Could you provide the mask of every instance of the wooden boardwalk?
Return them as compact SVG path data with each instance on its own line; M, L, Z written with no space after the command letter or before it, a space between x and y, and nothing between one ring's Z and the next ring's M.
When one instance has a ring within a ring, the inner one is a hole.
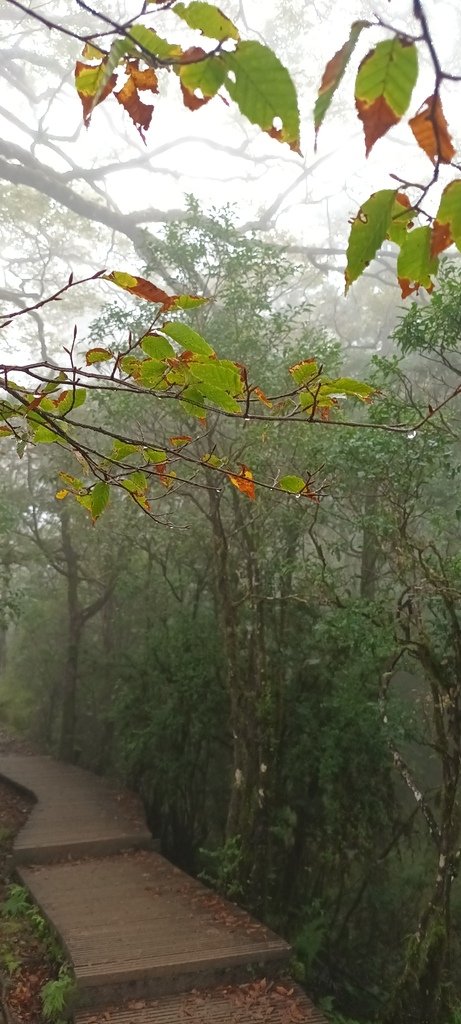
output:
M141 803L132 795L120 790L109 782L77 767L57 762L47 756L0 755L0 777L7 781L12 781L37 801L26 824L16 838L14 851L16 863L45 862L70 855L79 856L117 852L124 849L152 848L152 837L146 826Z
M253 918L185 874L154 851L137 799L89 773L42 756L0 754L0 776L35 796L36 803L27 822L15 841L14 855L19 877L61 938L74 971L76 983L75 1024L180 1024L181 1020L190 1024L292 1024L326 1024L304 994L289 982L278 980L290 957L290 947Z

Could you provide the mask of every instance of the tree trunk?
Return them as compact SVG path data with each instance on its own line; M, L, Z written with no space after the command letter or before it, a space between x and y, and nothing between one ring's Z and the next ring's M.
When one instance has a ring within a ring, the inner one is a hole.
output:
M73 762L75 757L76 704L77 698L78 676L78 667L81 637L83 624L79 605L78 588L78 563L77 556L72 544L69 516L68 508L62 508L61 513L61 533L63 552L66 564L68 628L67 650L62 691L62 708L61 725L58 749L59 757L63 760Z

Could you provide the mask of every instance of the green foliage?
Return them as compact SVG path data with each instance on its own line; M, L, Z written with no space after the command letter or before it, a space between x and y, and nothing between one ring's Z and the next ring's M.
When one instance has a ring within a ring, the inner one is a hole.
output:
M201 849L200 852L204 865L199 875L200 879L215 888L225 897L238 902L245 894L240 880L241 870L244 859L241 836L235 835L227 839L222 846L212 850Z
M70 1001L74 991L75 985L74 980L70 974L67 967L63 966L60 970L57 978L46 983L41 990L42 1013L44 1018L52 1024L62 1024L63 1021L68 1019Z
M9 917L15 917L28 915L31 911L31 906L27 891L24 887L18 884L11 884L8 888L7 897L3 902L1 908L2 915Z

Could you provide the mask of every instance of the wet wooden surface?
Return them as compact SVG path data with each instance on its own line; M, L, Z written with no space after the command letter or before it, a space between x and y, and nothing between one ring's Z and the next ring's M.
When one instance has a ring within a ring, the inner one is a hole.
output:
M109 1008L99 1015L84 1011L77 1013L75 1024L182 1024L252 1024L326 1024L325 1018L314 1006L298 986L289 983L273 984L263 980L244 985L213 989L198 990L179 996L166 997L143 1004L139 1001L134 1001L121 1008Z
M181 1024L265 1024L327 1024L301 990L289 982L277 980L286 971L291 951L287 943L247 914L180 870L150 848L152 841L136 798L86 771L38 755L0 753L0 776L33 795L37 802L16 840L14 855L19 877L61 939L73 968L76 982L75 1024Z
M15 858L18 863L45 862L67 856L97 855L134 847L152 847L152 837L146 826L140 802L131 794L119 789L110 782L80 768L61 763L45 756L7 754L0 756L0 776L18 786L35 797L36 803L24 827L15 840Z
M79 987L85 1000L99 1000L101 988L105 999L116 994L165 994L182 991L221 976L243 981L248 977L247 966L259 967L264 972L287 961L290 954L289 946L240 909L227 902L155 853L139 852L102 859L24 868L20 868L20 877L61 935L72 962Z

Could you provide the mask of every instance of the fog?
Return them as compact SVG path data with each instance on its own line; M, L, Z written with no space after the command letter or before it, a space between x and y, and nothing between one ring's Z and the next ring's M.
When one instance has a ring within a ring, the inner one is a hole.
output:
M350 218L370 192L393 185L392 172L416 182L430 175L429 161L413 144L403 124L378 143L367 161L352 96L354 69L380 31L364 33L319 136L315 153L312 109L324 65L348 36L351 20L379 18L415 32L410 3L296 2L230 2L227 9L246 38L264 39L290 69L300 97L302 156L275 142L242 118L234 104L227 105L219 99L192 113L184 107L175 75L164 71L145 145L128 117L112 98L95 109L89 129L83 128L81 105L73 85L73 66L82 49L78 41L44 25L5 0L0 13L2 68L0 174L2 180L1 267L3 300L35 300L54 290L73 271L77 277L110 265L138 274L144 262L143 232L158 236L163 223L182 216L186 194L194 195L205 211L231 204L243 232L251 231L290 248L306 267L305 293L317 308L320 321L350 346L383 347L400 305L398 290L394 284L395 253L391 244L344 302L342 273ZM427 7L433 34L446 68L451 68L460 37L456 3L434 0ZM108 31L106 25L71 1L30 5L42 17L79 35ZM104 296L104 284L66 300L66 315L71 318L95 308ZM132 15L132 4L99 5L98 10L121 23ZM447 119L456 125L456 88L447 82L444 101ZM411 107L416 109L430 90L431 72L429 66L421 77ZM48 326L49 344L53 345L54 323L60 329L64 321L51 309ZM174 18L175 39L187 44L199 34L179 29ZM165 32L172 31L172 15L155 13ZM443 172L428 201L434 207L446 177ZM11 353L20 340L11 331L6 344ZM32 344L34 333L29 323L25 334Z

